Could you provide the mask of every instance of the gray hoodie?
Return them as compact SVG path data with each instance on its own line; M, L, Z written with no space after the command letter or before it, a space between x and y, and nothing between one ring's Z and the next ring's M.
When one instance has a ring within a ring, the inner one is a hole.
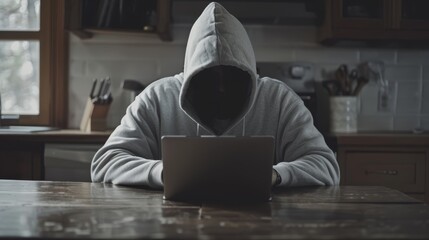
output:
M233 135L237 136L270 135L275 137L275 163L273 167L281 176L280 186L335 185L339 183L339 168L333 153L327 146L322 135L314 126L312 117L300 98L284 83L268 77L260 77L256 72L256 63L252 45L242 24L218 3L210 3L193 25L188 39L183 73L155 81L142 92L128 108L120 124L113 132L105 144L95 155L91 167L91 174L93 182L108 182L127 185L143 185L155 188L163 188L161 176L163 167L160 140L163 135L186 135L190 136L213 135ZM219 131L215 132L213 128L201 119L187 98L193 77L205 70L220 65L236 67L248 74L250 87L248 96L240 112Z

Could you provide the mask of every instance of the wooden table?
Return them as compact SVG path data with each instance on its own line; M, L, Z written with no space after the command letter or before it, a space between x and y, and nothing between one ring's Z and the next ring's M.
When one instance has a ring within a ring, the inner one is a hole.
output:
M334 239L429 239L429 206L411 198L398 191L382 187L364 187L354 186L291 188L274 191L272 202L247 205L204 204L189 204L162 200L162 192L133 187L125 187L106 184L5 180L0 180L0 238L35 238L44 239L48 238L69 239L79 238L126 239L184 239Z

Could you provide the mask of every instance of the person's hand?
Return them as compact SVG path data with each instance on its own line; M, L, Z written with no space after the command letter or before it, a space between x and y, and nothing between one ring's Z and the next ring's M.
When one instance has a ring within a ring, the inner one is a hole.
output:
M280 181L280 176L276 170L272 169L272 179L271 184L273 187L279 184L280 184L281 180Z

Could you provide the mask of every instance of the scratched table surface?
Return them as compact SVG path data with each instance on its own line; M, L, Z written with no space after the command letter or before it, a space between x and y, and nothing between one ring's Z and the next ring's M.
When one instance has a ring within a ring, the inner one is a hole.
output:
M90 238L105 239L429 239L429 206L411 198L397 191L383 187L348 186L291 188L274 190L272 201L258 204L186 203L162 200L163 192L134 187L117 186L108 184L60 182L0 180L0 238L67 239L86 239Z

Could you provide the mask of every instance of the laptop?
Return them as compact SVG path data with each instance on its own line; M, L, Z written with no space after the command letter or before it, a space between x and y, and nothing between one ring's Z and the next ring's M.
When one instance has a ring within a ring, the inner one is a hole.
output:
M162 136L162 145L164 198L168 200L191 202L220 202L256 202L269 201L271 197L271 180L274 157L274 138L271 136L237 137L222 136L218 137L213 136L201 137L171 136Z

